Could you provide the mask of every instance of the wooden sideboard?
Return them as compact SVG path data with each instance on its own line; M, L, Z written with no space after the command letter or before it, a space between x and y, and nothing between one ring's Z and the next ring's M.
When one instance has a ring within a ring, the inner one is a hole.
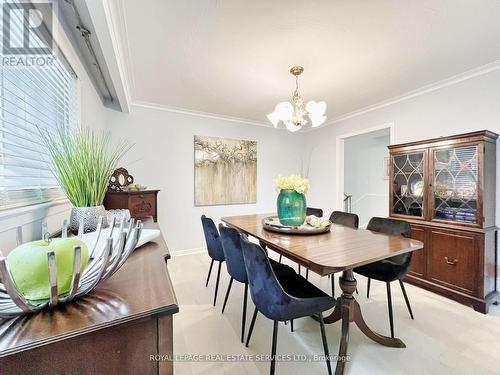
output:
M149 190L135 191L129 190L131 191L107 191L104 201L104 205L107 210L114 209L128 209L132 217L136 219L144 219L149 217L153 217L154 221L157 222L157 197L159 190Z
M124 265L117 273L97 287L95 291L71 303L32 315L6 321L0 324L0 371L1 375L20 374L45 374L49 375L68 374L173 374L173 361L167 360L173 356L173 314L178 313L178 306L167 268L166 262L169 257L168 249L162 237L135 250ZM161 361L151 356L163 356ZM156 224L147 224L147 226L157 228Z
M390 195L389 210L391 218L407 220L411 225L412 237L424 243L424 249L413 254L411 268L406 277L406 281L473 307L477 311L487 313L489 305L498 301L497 281L497 229L495 225L496 167L496 140L498 135L489 131L480 131L470 133L389 146L391 158L390 175Z

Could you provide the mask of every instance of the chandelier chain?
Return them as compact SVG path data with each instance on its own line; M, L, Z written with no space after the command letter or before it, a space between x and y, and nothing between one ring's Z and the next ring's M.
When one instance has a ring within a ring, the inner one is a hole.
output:
M298 77L296 74L295 78L296 80L295 84L296 82L294 93L293 91L293 96L294 98L299 96L298 91Z

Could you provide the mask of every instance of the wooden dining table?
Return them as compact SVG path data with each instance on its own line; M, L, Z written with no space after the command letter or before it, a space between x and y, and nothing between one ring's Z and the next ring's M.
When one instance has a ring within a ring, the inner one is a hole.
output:
M338 272L343 272L338 282L343 293L336 301L335 307L332 313L324 319L325 323L333 323L341 320L341 334L339 350L335 374L343 374L348 357L347 353L350 322L355 323L364 334L374 341L385 346L397 348L402 348L406 347L402 340L382 335L372 330L363 319L360 306L353 295L358 285L353 272L354 268L398 255L418 250L423 248L422 242L400 236L384 234L362 229L354 229L339 225L333 225L328 233L309 235L300 234L278 233L264 229L262 220L274 214L249 215L225 217L221 219L226 224L249 236L256 238L263 244L280 254L322 276L326 276Z

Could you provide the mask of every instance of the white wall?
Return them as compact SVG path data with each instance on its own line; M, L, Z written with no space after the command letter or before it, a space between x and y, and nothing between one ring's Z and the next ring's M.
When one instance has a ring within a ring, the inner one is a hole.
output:
M256 213L274 212L277 193L274 191L273 180L278 174L300 173L303 135L261 126L250 125L165 111L163 110L131 106L131 114L123 114L110 110L106 111L106 125L115 138L120 137L134 142L135 146L124 161L123 166L133 175L136 182L162 191L158 194L159 223L171 252L201 248L205 246L200 219L203 213L217 221L222 216ZM201 135L256 140L258 147L257 176L257 204L194 207L194 135Z
M366 226L370 218L376 216L384 217L388 215L388 196L389 182L384 175L384 158L390 156L387 147L390 142L389 128L384 130L372 132L351 137L345 139L344 148L344 192L352 195L352 212L358 214L361 228Z
M305 137L306 153L311 155L309 165L309 175L312 187L309 197L311 204L330 211L335 208L336 186L336 137L369 128L393 123L394 129L394 143L401 143L485 129L500 133L500 71L498 70L473 78L363 114L307 133ZM497 173L496 224L500 225L500 163L497 163ZM500 153L500 145L497 149L497 158Z

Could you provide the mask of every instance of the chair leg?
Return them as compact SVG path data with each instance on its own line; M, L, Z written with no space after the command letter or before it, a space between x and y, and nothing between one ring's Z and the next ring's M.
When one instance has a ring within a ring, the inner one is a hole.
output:
M242 322L241 341L242 344L244 342L244 338L246 321L246 314L247 304L248 288L248 284L245 284L244 297L243 305Z
M266 253L267 253L267 248L265 243L260 240L259 241L259 245L263 248Z
M279 259L279 263L283 262L282 261L282 256L280 253Z
M370 288L371 284L371 278L368 278L367 287L367 299L369 299Z
M319 320L320 324L321 333L323 345L328 373L330 375L332 374L330 358L326 335L324 322L322 313L320 312L318 315Z
M309 270L310 269L306 269L306 280L308 280Z
M335 298L335 281L333 273L331 276L331 283L332 297Z
M390 282L386 282L387 290L388 305L389 315L389 319L391 334L391 338L394 338L394 327L393 318L392 299Z
M217 275L215 291L213 303L213 306L217 305L216 304L217 295L219 283L220 277L221 266L222 262L219 262L218 271Z
M277 343L278 325L278 321L275 320L273 324L273 335L272 340L271 357L270 374L273 375L275 374L275 367L276 349Z
M208 275L206 280L206 284L205 287L209 286L208 285L208 284L210 277L212 269L214 263L214 259L212 259L210 265Z
M300 276L301 272L301 266L302 265L298 264L298 273Z
M247 347L249 346L249 342L253 331L254 326L258 311L256 307L255 307L248 333L247 338L245 345Z
M405 289L404 284L402 280L398 280L407 306L411 319L414 320L413 312L412 311L408 297Z
M222 314L224 313L227 302L232 285L233 281L233 278L231 277L229 282L227 290L224 301L222 310Z
M290 321L291 325L290 323L291 332L294 332L294 328L293 324L294 320L292 318Z

